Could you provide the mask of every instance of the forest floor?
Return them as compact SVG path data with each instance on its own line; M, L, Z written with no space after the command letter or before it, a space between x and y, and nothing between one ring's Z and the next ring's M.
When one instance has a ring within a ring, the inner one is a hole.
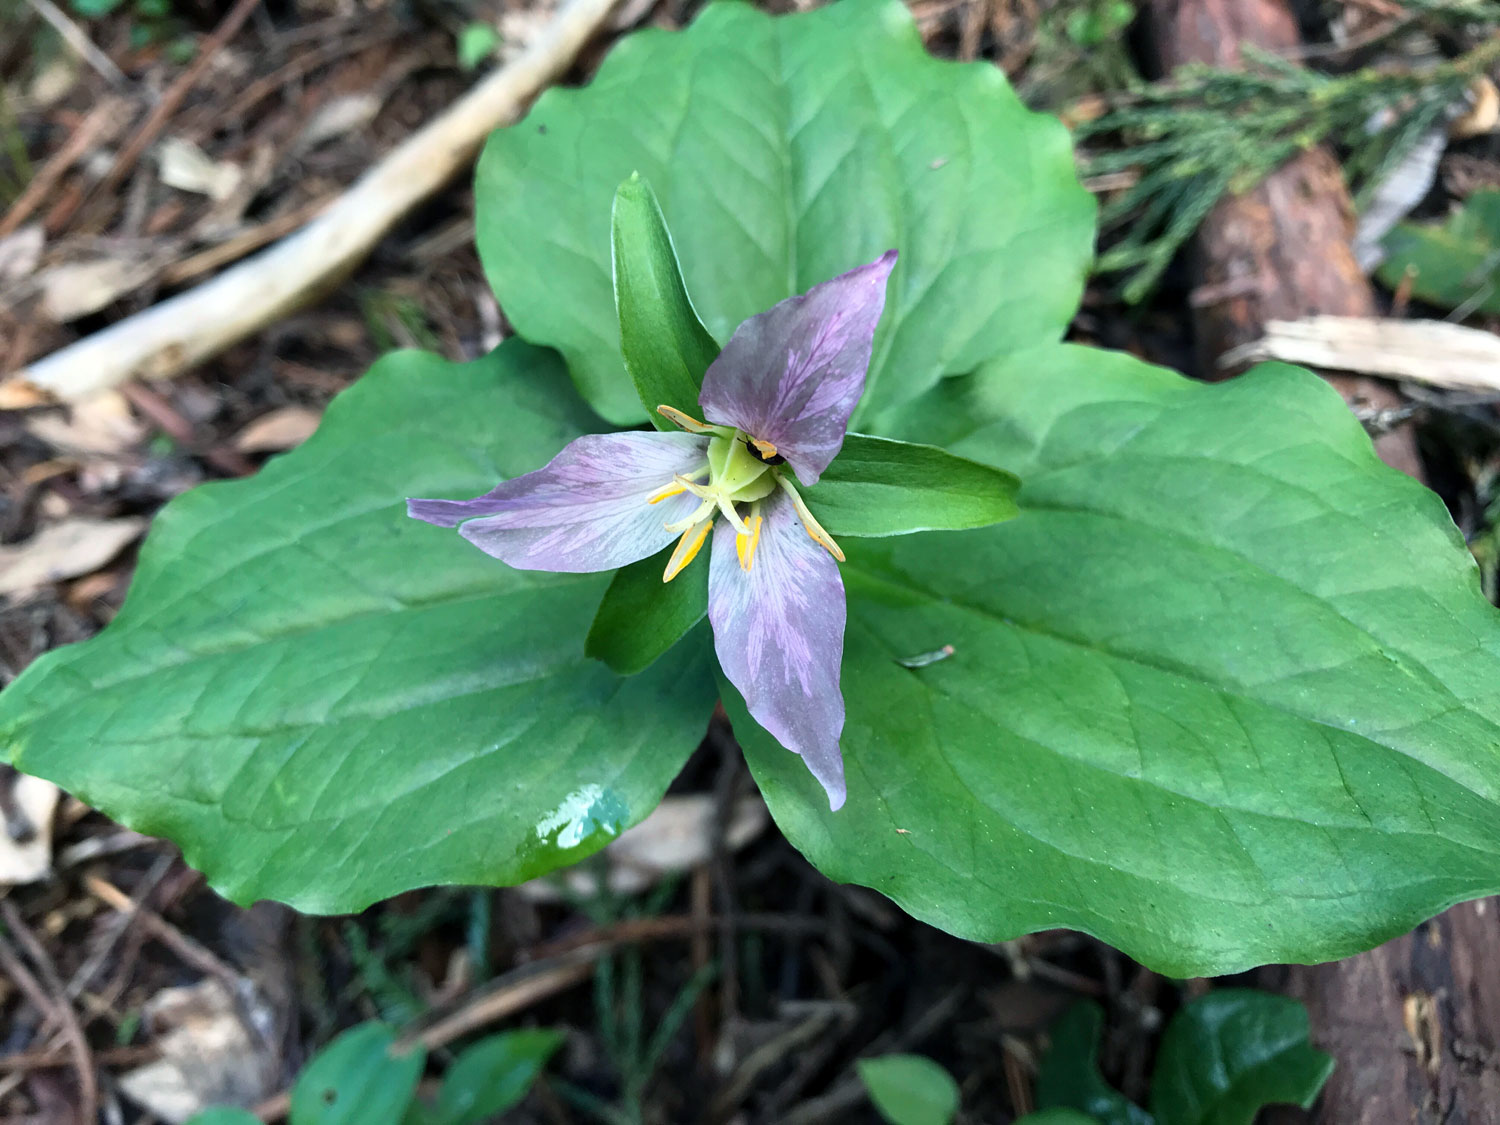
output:
M23 880L0 899L0 1121L71 1122L92 1083L106 1122L174 1121L173 1097L257 1105L268 1120L307 1057L341 1029L371 1018L424 1026L458 1012L473 1025L567 1027L568 1044L513 1121L766 1122L876 1121L853 1065L869 1055L912 1050L935 1058L961 1081L965 1122L1006 1122L1033 1108L1034 1069L1050 1023L1076 998L1097 999L1108 1013L1100 1066L1114 1086L1143 1101L1159 1029L1183 1000L1224 982L1170 982L1084 935L1057 931L990 946L959 940L912 919L876 893L827 881L771 825L722 716L671 791L674 820L647 842L661 871L600 859L586 874L635 880L629 892L587 893L587 888L432 889L405 894L351 918L305 917L268 903L247 911L221 901L166 843L126 831L67 795L57 803L11 774L0 779L0 879ZM298 227L393 147L537 33L549 11L486 0L281 0L277 3L133 0L97 17L85 2L63 12L44 0L0 0L0 350L1 375L189 286ZM0 685L49 649L95 634L121 606L145 523L168 500L202 481L247 475L309 435L327 403L390 347L424 346L457 360L480 356L508 331L474 254L473 195L464 179L409 215L358 270L325 298L170 382L129 382L80 406L0 410ZM910 6L935 54L993 61L1031 104L1079 121L1131 81L1158 73L1148 14L1124 5L1123 32L1098 38L1077 20L1123 18L1109 0L913 0ZM1500 437L1489 395L1413 387L1383 424L1414 425L1425 477L1443 496L1494 584L1490 489L1500 470ZM1417 17L1432 6L1387 0L1332 0L1298 7L1309 63L1334 74L1362 67L1420 68L1426 55L1455 56L1477 33ZM1189 308L1205 299L1184 249L1143 302L1126 304L1113 277L1092 282L1071 334L1201 376ZM1488 127L1451 139L1416 212L1440 216L1500 176L1500 141ZM567 77L584 82L615 37L638 25L682 26L697 0L633 0ZM478 64L458 57L475 24L499 27L498 57ZM1383 312L1450 316L1381 290ZM189 1052L187 1089L151 1066ZM1089 186L1105 195L1121 182L1098 176Z

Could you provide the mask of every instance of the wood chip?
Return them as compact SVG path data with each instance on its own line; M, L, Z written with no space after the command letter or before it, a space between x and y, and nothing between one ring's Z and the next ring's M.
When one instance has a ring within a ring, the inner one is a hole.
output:
M39 278L42 295L42 311L48 319L60 324L69 322L99 311L138 287L156 273L156 266L137 257L106 257L54 266L46 270Z
M1294 321L1270 321L1262 339L1224 354L1220 365L1230 367L1251 361L1273 359L1325 369L1414 381L1444 389L1486 392L1500 391L1500 337L1488 332L1439 321L1323 316L1316 316Z
M321 420L321 412L303 406L287 406L272 411L251 422L234 438L233 445L236 450L249 454L283 452L299 445L314 433Z
M0 783L10 787L9 798L0 803L0 821L4 830L0 834L0 885L15 885L32 883L47 877L52 869L52 827L53 817L61 791L50 782L26 775L17 775L11 778L0 778Z
M19 545L0 547L0 595L16 595L49 583L88 574L110 562L120 551L143 533L148 521L140 516L106 520L78 517L45 528L31 539Z
M242 168L228 161L216 162L196 145L179 137L166 137L158 145L156 151L159 177L163 183L176 189L206 196L217 202L225 200L235 193L244 175Z
M25 419L27 431L64 453L111 457L122 456L145 436L146 428L134 415L127 400L117 391L109 390L74 403L67 410L35 414Z

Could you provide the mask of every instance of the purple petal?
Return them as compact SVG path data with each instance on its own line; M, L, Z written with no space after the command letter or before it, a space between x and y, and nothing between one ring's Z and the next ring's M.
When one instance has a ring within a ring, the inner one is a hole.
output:
M516 568L561 572L588 572L614 569L657 553L675 538L662 524L685 518L700 504L698 498L687 492L650 505L647 498L679 474L690 475L706 463L707 438L679 433L632 432L580 437L568 445L545 467L505 482L480 497L465 501L409 499L408 515L446 528L462 524L460 533L489 554Z
M887 280L898 253L892 249L874 262L826 281L743 322L706 372L699 402L708 421L738 428L753 438L771 443L805 485L813 485L841 448L852 412L864 389L875 330L884 308Z
M726 519L715 524L709 579L708 609L720 666L743 697L753 718L788 750L798 753L826 791L832 810L842 807L846 793L839 739L846 718L839 684L846 614L845 592L836 562L808 536L787 496L779 490L762 503L763 526L750 571L742 569L735 550L735 531Z

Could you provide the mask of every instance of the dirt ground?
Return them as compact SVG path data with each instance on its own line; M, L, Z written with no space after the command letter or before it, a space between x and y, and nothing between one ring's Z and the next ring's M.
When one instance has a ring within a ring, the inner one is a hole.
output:
M168 844L133 834L64 795L53 812L14 775L0 779L12 863L41 865L0 901L0 1122L70 1122L92 1105L107 1123L169 1121L172 1096L241 1102L275 1120L301 1064L339 1030L371 1017L417 1027L567 1027L567 1046L512 1121L874 1122L854 1060L895 1050L930 1054L961 1080L965 1122L1006 1122L1032 1108L1036 1061L1050 1023L1078 996L1100 1000L1108 1015L1101 1068L1125 1094L1142 1101L1160 1027L1182 1001L1222 982L1169 982L1090 938L1056 931L988 947L956 939L909 918L878 894L826 881L770 825L721 715L668 798L693 827L663 873L630 895L450 888L407 893L353 918L308 918L268 903L246 911L219 900ZM464 29L477 22L500 28L499 65L538 34L550 11L496 0L179 0L161 7L137 0L96 18L40 0L0 0L0 375L193 285L297 228L477 79L457 56ZM321 299L170 381L125 383L80 407L9 402L0 423L0 684L51 648L91 636L119 609L145 522L169 499L205 480L242 476L309 435L327 402L390 347L420 346L465 360L486 352L508 329L473 252L473 196L463 178L405 217L354 273ZM997 64L1031 103L1080 121L1135 77L1153 78L1173 55L1162 2L1140 4L1127 33L1084 48L1064 33L1066 11L1103 7L1080 0L916 0L910 5L933 52ZM1500 470L1494 395L1378 383L1349 394L1370 425L1409 443L1412 468L1444 497L1494 586L1493 484ZM1201 376L1212 245L1179 251L1147 301L1127 305L1114 278L1094 281L1071 334ZM1308 1L1291 9L1310 64L1336 73L1364 66L1419 67L1426 52L1452 57L1500 30L1500 20L1455 28L1418 18L1429 6L1386 0ZM1500 144L1490 126L1449 142L1415 214L1440 215L1478 187L1500 183ZM631 0L578 58L566 80L583 82L616 36L638 25L682 26L697 0ZM1473 1120L1439 1104L1441 1059L1401 1120ZM153 1065L183 1052L181 1029L196 1043L195 1089L179 1091ZM1362 289L1374 312L1446 317L1399 292ZM1385 1044L1401 1060L1421 1055L1422 1027L1399 1019ZM1119 184L1106 177L1088 181L1104 197Z

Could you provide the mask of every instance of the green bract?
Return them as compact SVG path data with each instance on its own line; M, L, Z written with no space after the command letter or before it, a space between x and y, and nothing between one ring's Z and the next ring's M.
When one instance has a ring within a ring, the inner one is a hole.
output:
M472 496L538 466L603 420L638 424L657 395L690 396L718 342L745 316L898 247L866 395L843 453L804 497L847 551L848 624L842 669L848 804L836 814L798 759L760 733L730 691L724 700L773 813L787 836L830 876L875 887L935 925L986 940L1064 924L1094 933L1162 972L1207 975L1272 960L1323 960L1373 945L1454 902L1500 890L1500 621L1438 499L1382 465L1340 399L1308 373L1272 365L1226 385L1202 386L1120 355L1056 344L1079 294L1093 218L1059 125L1022 109L995 68L930 60L898 0L848 0L779 20L739 5L712 6L687 33L645 32L621 44L587 90L553 92L488 147L478 185L480 249L506 311L524 337L469 365L406 352L387 359L333 406L315 438L248 481L212 485L174 501L158 519L124 610L98 639L45 656L0 697L0 744L19 768L54 779L131 827L172 837L225 894L339 912L426 882L513 883L581 858L648 813L703 734L715 697L701 577L662 589L660 555L608 577L518 572L403 516L402 496Z

